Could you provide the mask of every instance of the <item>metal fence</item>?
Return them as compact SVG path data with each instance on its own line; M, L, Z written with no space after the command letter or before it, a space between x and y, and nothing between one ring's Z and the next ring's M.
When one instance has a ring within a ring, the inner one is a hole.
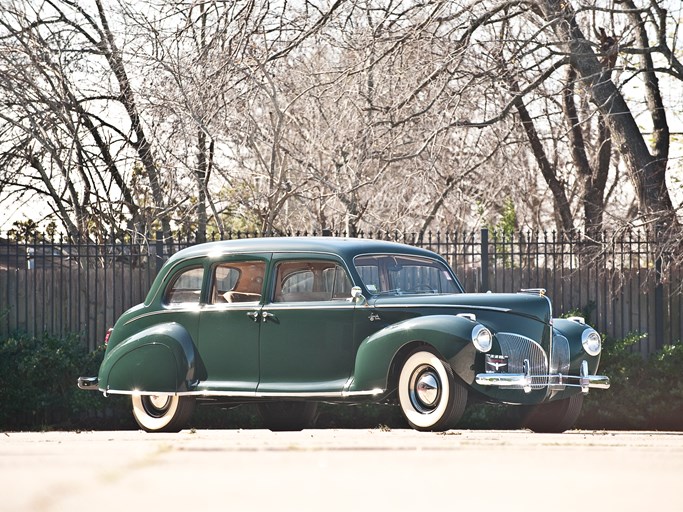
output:
M654 256L654 241L645 234L627 234L616 237L603 236L599 241L564 237L557 233L520 233L503 235L484 229L470 232L417 234L396 232L359 233L355 236L396 241L427 248L444 256L455 270L468 292L515 292L525 288L545 288L553 303L555 316L579 311L600 331L614 338L622 338L633 331L645 334L638 349L645 355L683 338L683 306L681 288L682 269ZM0 335L5 336L18 331L37 335L45 333L56 335L78 334L91 349L102 343L106 331L124 310L143 301L151 283L162 264L173 253L194 243L190 241L163 240L159 234L155 240L113 240L98 244L49 241L14 242L0 238ZM269 235L235 232L225 238L242 238ZM317 233L300 232L286 235L310 236ZM325 231L322 235L346 235Z

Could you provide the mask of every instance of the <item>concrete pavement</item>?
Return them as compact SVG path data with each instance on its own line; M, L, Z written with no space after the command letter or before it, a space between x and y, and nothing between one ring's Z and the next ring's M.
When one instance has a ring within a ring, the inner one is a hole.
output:
M536 434L528 431L450 431L445 434L376 429L372 430L311 430L279 434L264 430L187 430L177 434L149 434L139 431L92 432L0 433L0 510L9 512L96 511L245 511L484 510L494 508L523 511L556 510L683 511L679 490L683 483L683 433L573 431L559 435Z

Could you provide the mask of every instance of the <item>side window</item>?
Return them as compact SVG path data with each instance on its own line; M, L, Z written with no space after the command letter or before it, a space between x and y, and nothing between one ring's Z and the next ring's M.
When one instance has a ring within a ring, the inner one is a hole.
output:
M211 302L215 304L241 302L260 302L265 272L265 262L257 260L253 261L227 262L219 264L214 268L213 275Z
M166 291L164 302L169 305L188 304L198 304L200 300L204 269L201 267L193 267L182 271L178 273Z
M345 270L338 263L314 260L309 261L290 261L279 263L277 267L274 302L326 301L333 300L344 300L349 298L352 284Z

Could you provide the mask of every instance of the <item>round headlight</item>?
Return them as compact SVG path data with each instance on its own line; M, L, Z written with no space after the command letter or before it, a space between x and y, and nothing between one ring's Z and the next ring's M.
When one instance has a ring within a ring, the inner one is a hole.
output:
M596 356L600 354L601 350L601 337L595 330L591 329L586 329L582 334L582 344L585 352L592 356Z
M476 349L481 352L488 352L492 347L492 343L493 337L491 332L487 328L480 324L477 324L472 331L472 341Z

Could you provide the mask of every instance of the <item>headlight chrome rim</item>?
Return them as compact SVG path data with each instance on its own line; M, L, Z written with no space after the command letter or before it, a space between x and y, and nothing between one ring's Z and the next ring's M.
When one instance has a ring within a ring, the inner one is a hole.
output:
M493 336L490 330L481 324L477 324L473 329L471 335L472 341L476 349L480 352L485 353L490 351L493 345Z
M595 330L591 328L583 331L582 336L582 344L584 351L588 354L592 356L596 356L601 353L602 345L602 340L599 334Z

